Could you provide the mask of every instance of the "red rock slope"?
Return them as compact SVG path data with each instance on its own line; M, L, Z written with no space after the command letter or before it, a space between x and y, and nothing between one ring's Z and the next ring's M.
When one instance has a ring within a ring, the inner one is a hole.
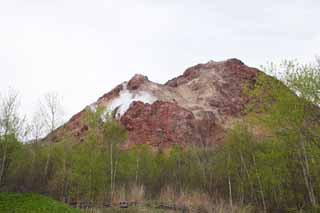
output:
M123 146L130 147L135 144L147 144L155 147L162 148L177 144L184 146L188 144L208 144L219 143L223 137L225 132L233 121L242 116L245 105L249 101L247 96L243 92L245 88L253 86L259 70L247 66L237 59L229 59L229 60L218 62L210 61L205 64L199 64L189 68L180 76L171 80L164 84L159 84L149 81L147 77L137 74L130 80L119 85L112 90L101 97L94 103L89 106L93 111L98 106L114 112L118 120L128 131L128 140ZM72 117L62 128L69 131L75 136L81 138L85 133L88 128L80 122L84 111L82 111Z

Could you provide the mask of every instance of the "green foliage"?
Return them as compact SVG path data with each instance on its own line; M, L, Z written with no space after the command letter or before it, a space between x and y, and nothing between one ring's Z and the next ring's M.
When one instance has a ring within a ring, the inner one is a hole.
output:
M319 130L320 122L320 110L318 106L319 85L318 83L320 76L319 67L308 65L301 65L294 62L290 62L286 61L279 66L284 70L279 78L283 81L273 80L268 76L262 73L258 77L254 90L250 93L252 100L248 108L246 122L242 127L235 131L236 138L229 138L229 141L234 141L238 146L241 139L242 132L247 132L246 135L251 135L251 139L245 139L245 141L252 141L252 137L255 142L247 146L244 150L248 150L252 158L247 163L249 170L247 177L256 185L253 189L258 189L260 198L258 196L252 197L262 205L261 199L265 200L266 205L283 210L294 209L318 208L319 178L318 172L320 144ZM269 68L269 72L274 73L277 67L273 63ZM264 135L259 134L256 130L263 130L267 128ZM239 166L239 159L234 159L235 164ZM231 168L238 173L241 168ZM231 150L238 149L242 149L230 146ZM239 185L236 181L235 186Z
M15 136L11 134L11 135L0 136L0 150L2 155L5 150L7 153L7 158L8 162L7 163L11 162L16 156L16 151L20 151L22 147L22 145Z
M43 212L54 213L63 212L68 213L72 213L83 212L81 211L67 206L67 205L54 200L48 197L37 194L31 193L6 193L2 192L0 195L0 212L4 212L9 213L9 212L20 213L30 212L39 213Z

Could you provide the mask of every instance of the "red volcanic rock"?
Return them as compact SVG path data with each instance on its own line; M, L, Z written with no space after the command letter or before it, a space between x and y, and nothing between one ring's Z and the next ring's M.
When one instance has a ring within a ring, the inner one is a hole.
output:
M200 72L200 69L204 66L201 64L199 64L197 65L187 69L182 75L178 77L168 81L165 85L173 87L176 87L184 83L186 83L193 79L197 78L199 76Z
M127 88L130 90L134 90L138 89L140 85L144 83L144 82L149 80L148 79L147 77L140 74L136 74L128 83Z
M158 147L176 144L184 145L192 142L194 136L193 131L195 128L194 124L195 118L191 112L181 107L174 103L158 101L152 104L145 104L139 101L140 102L133 102L130 108L123 116L120 121L125 126L128 131L128 144L146 144Z
M243 116L246 104L250 101L244 89L250 89L254 87L259 71L246 65L238 59L229 59L229 60L218 62L211 61L188 68L183 74L171 80L164 84L159 84L149 81L147 77L139 74L137 74L130 80L119 85L112 90L101 97L94 103L89 106L92 111L97 107L101 107L114 112L121 123L128 131L128 140L123 147L130 147L135 144L147 144L154 147L162 148L177 144L184 146L191 144L202 145L215 144L221 142L227 129L229 128L233 121ZM63 126L58 129L54 134L59 135L58 133L65 130L81 140L88 130L88 126L83 123L83 119L84 110L74 116Z
M179 145L184 146L193 144L194 145L208 145L210 140L219 139L219 135L223 135L223 130L215 124L215 120L213 114L208 112L206 119L202 119L200 120L196 119L193 113L181 107L175 103L169 102L157 101L152 104L145 104L141 102L133 102L130 108L123 116L120 121L125 126L128 131L128 140L125 146L129 147L136 144L147 144L153 146L153 147L164 148L174 145Z
M243 62L237 59L228 59L228 60L221 62L215 62L211 61L205 64L199 64L195 66L189 68L181 75L165 83L165 85L172 87L176 87L182 84L189 82L194 79L200 76L201 74L201 70L206 70L215 69L217 73L220 72L220 74L224 77L229 78L227 79L231 82L228 83L236 83L243 80L255 80L255 79L257 75L258 71L257 69L246 66ZM234 80L236 81L231 81Z

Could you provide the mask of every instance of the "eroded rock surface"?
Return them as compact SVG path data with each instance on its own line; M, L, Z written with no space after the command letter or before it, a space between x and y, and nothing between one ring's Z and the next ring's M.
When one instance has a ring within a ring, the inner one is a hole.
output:
M246 88L252 88L258 75L259 70L247 66L238 59L230 59L225 61L219 62L210 61L204 64L199 64L189 68L181 75L171 80L164 84L160 84L149 81L147 77L139 74L135 75L132 79L119 85L112 90L101 97L94 103L90 105L90 108L102 107L112 112L116 117L128 131L128 141L122 146L129 147L135 144L147 144L151 146L161 148L170 146L176 144L183 146L190 144L210 144L219 143L224 136L225 130L229 128L233 121L242 116L245 106L249 100L248 96L244 92ZM83 111L70 118L72 119L63 126L76 137L82 137L88 128L80 123Z

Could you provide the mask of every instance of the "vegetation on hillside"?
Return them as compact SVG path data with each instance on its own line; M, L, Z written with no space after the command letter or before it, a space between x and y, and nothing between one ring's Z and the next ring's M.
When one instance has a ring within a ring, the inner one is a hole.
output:
M209 212L213 209L222 209L226 212L248 212L252 211L281 212L304 210L319 210L320 184L320 64L302 65L292 62L284 62L279 69L273 65L264 68L269 72L281 69L283 71L279 81L260 73L254 88L248 91L252 101L248 104L245 117L234 125L228 134L223 145L212 147L191 146L184 149L173 147L165 152L160 151L156 152L145 146L137 146L129 150L119 150L119 144L126 139L126 130L101 109L93 111L88 109L86 119L82 120L89 126L89 130L82 142L76 141L67 132L61 141L54 144L46 143L36 140L22 144L21 139L25 134L23 121L17 112L17 96L2 99L0 115L0 190L5 191L30 192L44 193L70 204L86 204L90 206L101 206L118 202L123 200L141 202L152 200L184 206L194 210L199 209ZM52 115L49 124L55 124ZM55 128L50 128L50 133Z

